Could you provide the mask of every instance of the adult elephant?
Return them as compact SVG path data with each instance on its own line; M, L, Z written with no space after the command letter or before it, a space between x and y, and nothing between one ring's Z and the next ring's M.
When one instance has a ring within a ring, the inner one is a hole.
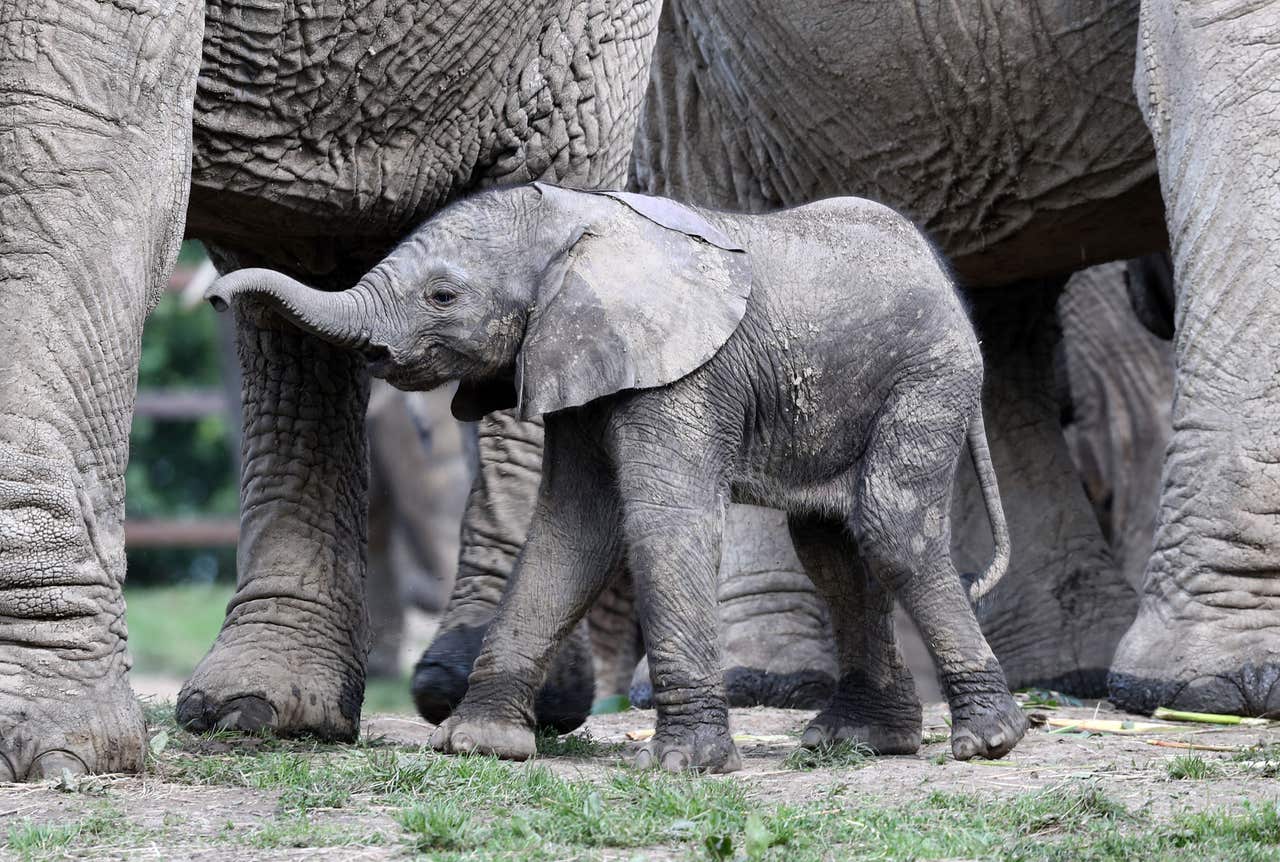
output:
M1230 712L1267 713L1280 707L1280 594L1275 575L1280 545L1280 498L1273 489L1280 401L1268 387L1280 370L1280 354L1270 348L1280 251L1280 195L1270 169L1280 148L1276 55L1265 37L1280 22L1280 3L1164 0L967 4L669 0L664 7L630 184L636 189L727 209L763 211L837 194L858 194L892 204L926 226L952 260L972 300L986 355L988 428L1013 531L1015 555L1010 574L981 610L985 630L1013 685L1037 683L1093 695L1110 690L1119 704L1141 711L1163 704ZM1173 434L1161 481L1154 552L1126 550L1123 568L1112 552L1062 437L1057 390L1058 293L1071 272L1096 263L1155 252L1168 246L1178 273ZM457 591L441 636L419 665L414 691L430 718L456 701L520 535L507 529L486 553L485 589ZM956 556L974 570L987 555L975 483L970 479L957 497ZM1124 576L1144 556L1137 596ZM769 654L764 624L752 652ZM753 675L765 693L773 672ZM751 663L730 655L730 673Z
M461 193L481 186L540 178L581 186L613 186L623 182L658 15L655 2L580 0L370 3L213 0L72 0L50 4L0 4L0 381L0 781L73 771L135 770L142 765L145 725L128 683L123 598L123 479L142 321L161 291L183 233L206 240L221 268L258 263L284 269L319 286L345 287L410 227ZM367 373L362 360L327 346L247 303L236 312L244 398L242 517L237 589L218 640L182 693L178 716L190 725L256 727L350 739L357 732L369 632L364 597Z

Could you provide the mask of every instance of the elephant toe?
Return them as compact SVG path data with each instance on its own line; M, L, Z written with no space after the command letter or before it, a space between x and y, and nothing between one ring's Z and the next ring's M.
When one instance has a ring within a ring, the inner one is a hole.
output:
M42 690L30 682L18 691L6 690L0 681L0 782L37 781L69 774L136 772L142 770L146 744L146 725L138 702L124 675L112 673L76 689L63 677L58 688Z
M1196 675L1181 679L1173 672L1169 678L1140 675L1118 670L1112 672L1108 679L1111 701L1123 710L1148 715L1161 706L1188 711L1274 718L1280 714L1280 662L1257 665L1248 662L1242 667L1218 673Z
M1280 645L1270 631L1259 629L1244 637L1233 630L1214 631L1208 624L1187 622L1143 609L1118 648L1107 681L1111 701L1124 710L1147 715L1162 706L1188 711L1268 717L1280 715Z
M27 776L29 780L41 780L60 777L65 772L71 775L82 775L91 772L90 768L81 757L66 749L55 749L44 753L34 759Z
M523 724L507 720L482 716L467 717L453 716L436 729L430 743L433 748L444 753L466 755L472 754L489 755L508 760L523 761L536 755L536 743L533 729Z
M178 703L175 716L178 723L189 730L200 732L216 730L231 730L252 733L278 729L276 708L263 696L251 694L236 695L224 700L212 698L202 691L184 692Z
M641 770L658 769L668 772L694 771L718 774L736 771L742 768L741 757L726 727L703 725L691 729L669 728L660 731L636 752L632 762L634 767Z

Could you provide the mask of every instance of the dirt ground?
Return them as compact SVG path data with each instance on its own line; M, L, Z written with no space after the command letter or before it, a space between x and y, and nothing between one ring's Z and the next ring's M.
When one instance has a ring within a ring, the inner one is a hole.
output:
M922 800L938 789L1005 798L1072 781L1089 781L1129 809L1159 820L1186 811L1276 800L1280 790L1275 780L1237 768L1250 746L1280 744L1280 726L1223 728L1173 723L1154 731L1134 735L1084 734L1038 726L1004 760L962 763L951 759L942 703L926 708L925 747L915 756L873 758L859 768L796 770L783 762L812 713L764 708L733 711L732 720L745 767L731 779L744 784L750 797L770 804L807 802L829 797L834 785L844 785L843 798L897 802ZM376 859L404 857L405 849L396 845L254 849L227 843L229 836L262 828L274 818L279 791L230 786L169 783L152 775L95 778L69 788L52 781L36 785L0 785L0 837L10 834L9 852L0 840L0 858L22 858L13 851L12 824L74 824L110 802L114 814L136 827L85 852L65 851L52 857L166 859ZM585 730L596 740L623 745L602 756L583 758L555 757L541 761L563 778L605 782L638 744L626 735L653 727L653 712L636 711L590 718ZM433 726L412 717L371 715L364 723L365 736L393 746L416 751L428 741ZM307 814L313 824L397 832L390 812L373 804L313 810ZM1233 767L1201 780L1172 780L1167 766L1176 757L1190 754ZM1052 709L1028 707L1033 716L1060 719L1143 719L1119 714L1104 703ZM1232 750L1192 750L1152 745L1153 740ZM213 743L209 753L225 751L234 741Z

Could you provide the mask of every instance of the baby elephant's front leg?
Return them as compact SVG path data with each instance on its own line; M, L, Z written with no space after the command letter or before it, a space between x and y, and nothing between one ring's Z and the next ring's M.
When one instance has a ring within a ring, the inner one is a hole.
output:
M601 592L620 561L620 545L615 537L618 514L616 491L606 467L576 447L564 446L552 423L548 421L542 485L524 549L498 613L490 625L472 671L466 695L453 714L440 725L430 741L433 747L444 752L492 754L506 759L523 760L535 754L534 701L558 649Z
M742 762L730 735L716 623L716 591L725 505L724 496L711 487L703 493L686 493L698 467L668 464L670 484L653 477L638 477L626 467L620 470L627 554L653 683L657 720L654 737L636 754L635 766L673 771L696 770L720 773L738 770Z

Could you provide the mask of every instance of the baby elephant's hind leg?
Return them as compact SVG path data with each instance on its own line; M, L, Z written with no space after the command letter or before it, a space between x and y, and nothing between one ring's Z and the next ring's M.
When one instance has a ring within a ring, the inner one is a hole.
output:
M890 402L863 460L857 511L850 524L855 540L874 577L891 587L917 625L935 661L951 711L953 753L957 759L1004 756L1023 737L1028 720L1010 694L1003 671L983 635L950 556L949 504L957 457L966 441L968 411L952 409L944 392L920 392L913 398L899 397Z
M839 679L830 704L817 715L803 734L801 745L813 748L843 740L863 744L878 754L909 754L917 751L921 743L921 707L916 695L913 679L900 654L894 632L892 596L885 587L869 575L842 523L793 517L788 520L796 551L806 571L829 606L838 655Z

